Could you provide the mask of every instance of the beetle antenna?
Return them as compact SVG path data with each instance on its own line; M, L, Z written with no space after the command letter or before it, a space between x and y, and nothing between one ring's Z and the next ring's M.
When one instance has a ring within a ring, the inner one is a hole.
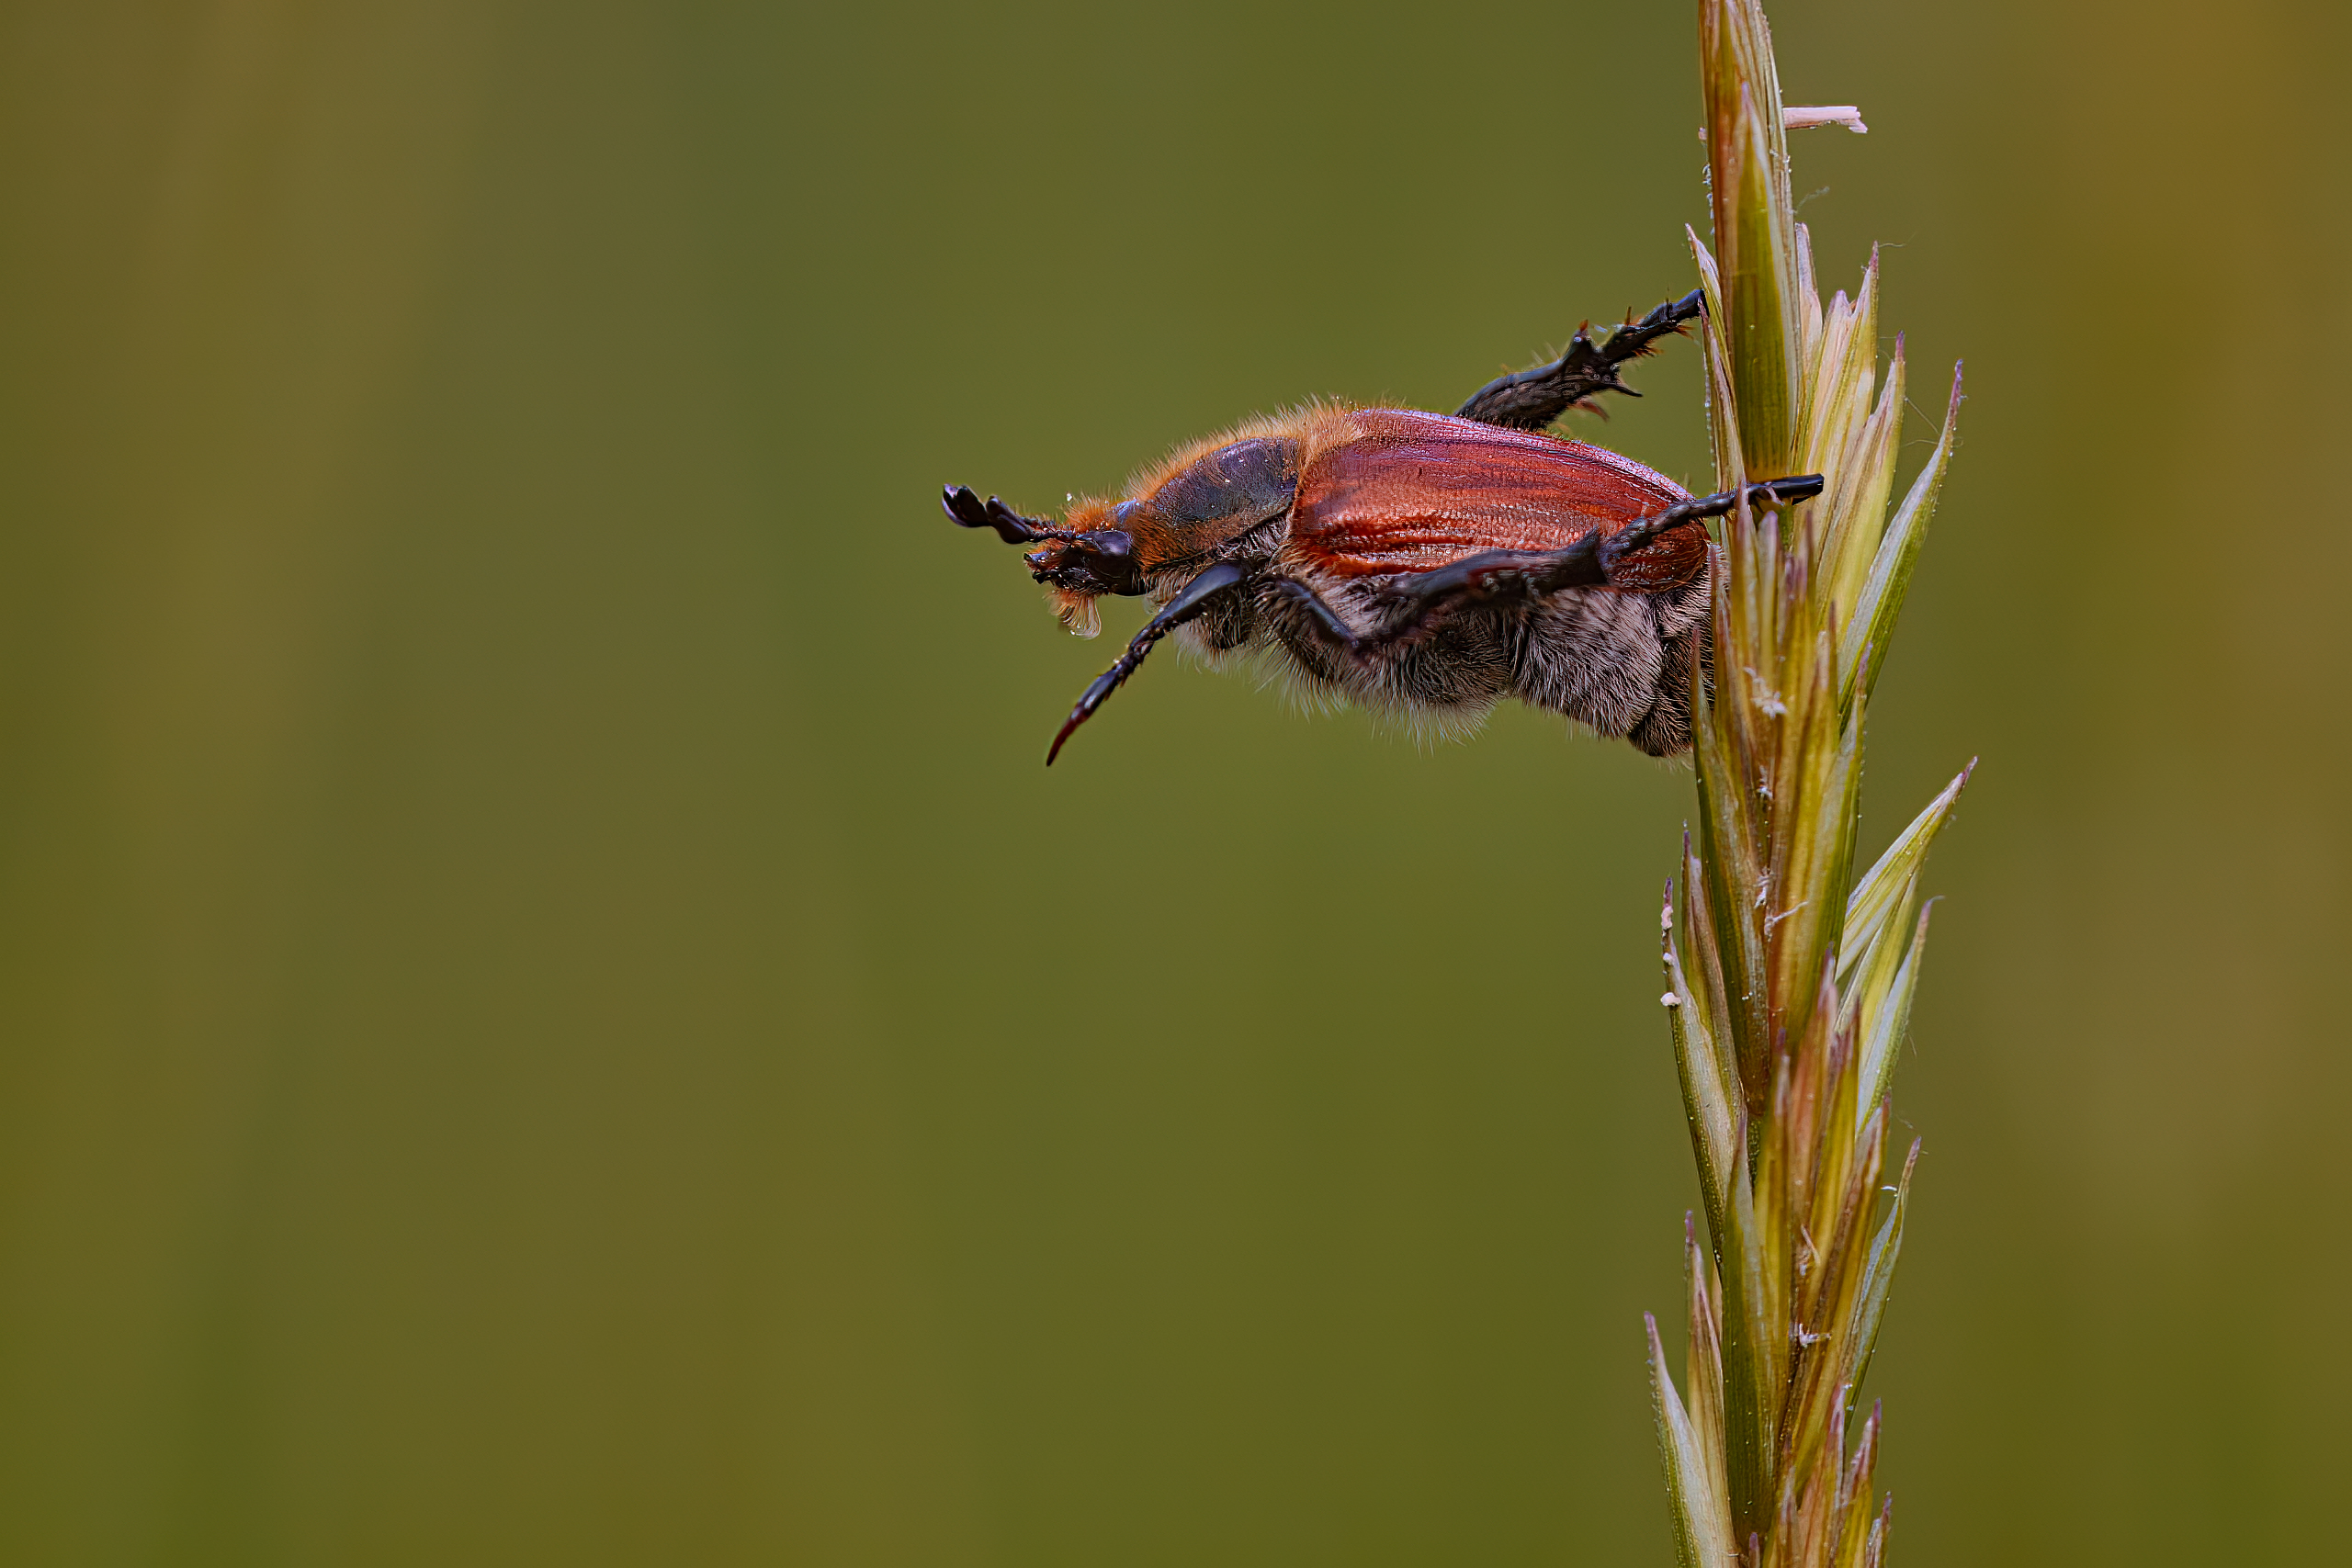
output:
M993 495L984 503L968 486L951 485L944 487L942 503L947 517L964 528L992 528L1005 544L1017 544L1040 539L1072 541L1080 538L1079 532L1052 525L1044 519L1028 517L1017 513Z

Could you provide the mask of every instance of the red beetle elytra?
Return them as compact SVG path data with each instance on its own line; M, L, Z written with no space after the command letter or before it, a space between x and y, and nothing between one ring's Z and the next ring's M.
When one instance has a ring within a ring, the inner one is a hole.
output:
M1574 405L1623 386L1617 369L1702 312L1695 291L1595 342L1582 330L1559 361L1491 381L1451 416L1402 409L1314 405L1191 445L1137 478L1125 500L1076 502L1060 525L949 486L943 501L951 520L1038 547L1025 557L1036 580L1051 584L1065 623L1091 637L1099 595L1149 595L1162 607L1081 697L1052 743L1046 762L1166 636L1180 628L1205 654L1268 649L1311 689L1448 720L1476 718L1507 694L1665 757L1689 746L1690 659L1709 660L1707 518L1733 510L1731 493L1692 499L1671 480L1615 453L1541 433ZM1817 474L1749 486L1751 500L1789 505L1819 493Z

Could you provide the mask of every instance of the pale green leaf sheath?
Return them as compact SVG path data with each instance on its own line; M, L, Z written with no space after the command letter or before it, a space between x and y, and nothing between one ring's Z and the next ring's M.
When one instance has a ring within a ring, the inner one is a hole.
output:
M1854 873L1867 710L1955 447L1958 370L1934 450L1894 509L1905 380L1901 342L1880 362L1880 258L1870 257L1854 293L1820 299L1807 233L1792 211L1786 130L1794 123L1860 125L1852 107L1783 112L1768 26L1758 0L1701 0L1700 31L1713 243L1690 238L1708 310L1703 337L1718 490L1812 471L1826 479L1818 499L1781 513L1736 511L1713 549L1713 662L1692 660L1697 813L1664 922L1665 999L1705 1210L1705 1237L1688 1232L1689 1357L1679 1393L1654 1320L1649 1326L1650 1372L1679 1560L1713 1568L1853 1568L1883 1561L1891 1515L1873 1489L1881 1416L1855 1410L1899 1257L1917 1142L1889 1176L1889 1092L1922 966L1928 919L1918 883L1929 845L1951 818L1969 773L1962 772L1858 878Z

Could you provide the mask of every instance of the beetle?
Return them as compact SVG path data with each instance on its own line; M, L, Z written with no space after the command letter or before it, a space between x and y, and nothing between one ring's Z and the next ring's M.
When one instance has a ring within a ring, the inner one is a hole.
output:
M1702 313L1698 291L1618 327L1599 344L1581 327L1559 360L1494 379L1451 414L1317 402L1189 445L1137 477L1121 500L1074 500L1058 525L960 486L944 487L942 504L952 521L1034 548L1024 558L1075 632L1094 636L1101 596L1149 596L1159 607L1114 663L1088 687L1051 743L1046 762L1173 631L1208 656L1263 649L1309 690L1455 725L1473 722L1509 694L1663 758L1690 746L1691 663L1711 664L1707 519L1735 509L1735 492L1693 498L1667 477L1606 449L1544 434L1567 411L1611 391L1634 395L1619 370ZM1788 506L1820 493L1818 474L1747 486L1749 502Z

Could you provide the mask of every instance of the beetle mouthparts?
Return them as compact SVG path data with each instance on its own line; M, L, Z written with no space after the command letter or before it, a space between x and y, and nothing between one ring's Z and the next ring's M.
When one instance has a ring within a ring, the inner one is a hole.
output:
M1061 548L1040 549L1025 557L1035 580L1080 593L1136 596L1147 592L1131 536L1120 530L1099 530L1057 538Z

